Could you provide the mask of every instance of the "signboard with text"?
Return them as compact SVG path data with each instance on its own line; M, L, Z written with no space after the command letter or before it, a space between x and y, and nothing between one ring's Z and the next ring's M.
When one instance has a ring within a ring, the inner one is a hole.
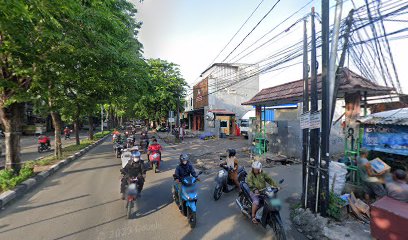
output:
M313 113L308 112L301 115L300 118L300 125L301 129L317 129L321 127L321 113L318 111Z

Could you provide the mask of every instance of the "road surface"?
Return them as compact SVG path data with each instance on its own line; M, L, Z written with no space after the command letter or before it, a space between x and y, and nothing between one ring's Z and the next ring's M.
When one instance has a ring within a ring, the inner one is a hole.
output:
M179 151L169 147L164 150L163 157L162 173L155 174L149 171L141 199L138 203L138 210L131 220L126 219L126 215L124 201L120 200L119 188L120 170L120 161L113 156L112 147L108 140L104 143L90 151L83 157L52 176L39 186L21 199L10 205L0 212L0 239L16 240L25 239L146 239L221 239L272 239L273 233L253 224L240 213L234 202L236 193L229 193L216 202L212 198L213 182L214 176L204 174L199 187L198 218L196 229L190 229L186 218L182 216L171 197L172 175L178 162ZM273 171L284 173L284 169L277 168ZM300 235L288 239L303 239ZM285 192L283 189L281 198L285 198Z
M53 152L48 152L38 153L38 149L37 151L38 146L37 142L38 140L37 136L23 136L21 139L20 143L21 147L21 158L23 162L31 160L34 160L40 157L48 155ZM0 138L0 145L3 146L2 149L2 154L0 154L0 169L4 168L5 163L5 159L4 154L5 154L4 143L4 138ZM75 144L75 134L71 134L71 139L65 140L63 135L62 137L62 141L63 147L70 145ZM80 139L83 139L87 137L87 132L80 132ZM49 137L50 135L51 141L51 146L54 147L54 135L52 134L48 134Z

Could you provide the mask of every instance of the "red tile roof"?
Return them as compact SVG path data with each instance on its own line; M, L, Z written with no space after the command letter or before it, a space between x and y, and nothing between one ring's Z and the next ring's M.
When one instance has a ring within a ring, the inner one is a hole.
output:
M272 87L263 89L250 100L246 102L242 103L242 105L265 105L269 106L292 103L303 102L303 79ZM338 95L337 97L343 97L345 92L355 92L359 91L364 92L366 91L368 96L387 95L395 89L392 88L381 86L353 72L347 68L343 68L342 72L342 76L340 79L340 85ZM322 82L321 73L317 77L318 92L320 100ZM309 77L309 92L310 90L310 79Z

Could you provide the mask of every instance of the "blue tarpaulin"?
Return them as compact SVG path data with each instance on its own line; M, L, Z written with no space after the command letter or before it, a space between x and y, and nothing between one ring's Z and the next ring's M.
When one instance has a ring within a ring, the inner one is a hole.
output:
M371 150L401 155L408 156L408 126L383 125L365 125L364 130L363 142L362 144L364 148Z

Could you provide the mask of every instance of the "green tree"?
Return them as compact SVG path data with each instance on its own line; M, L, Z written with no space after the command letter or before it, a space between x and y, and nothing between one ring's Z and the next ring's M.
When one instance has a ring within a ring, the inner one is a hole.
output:
M148 59L149 72L148 77L149 83L148 90L135 105L135 108L137 116L145 118L156 123L154 124L156 125L161 122L162 119L167 117L168 111L177 109L177 104L181 105L180 102L185 96L185 87L188 85L182 77L178 67L178 65L159 59Z

